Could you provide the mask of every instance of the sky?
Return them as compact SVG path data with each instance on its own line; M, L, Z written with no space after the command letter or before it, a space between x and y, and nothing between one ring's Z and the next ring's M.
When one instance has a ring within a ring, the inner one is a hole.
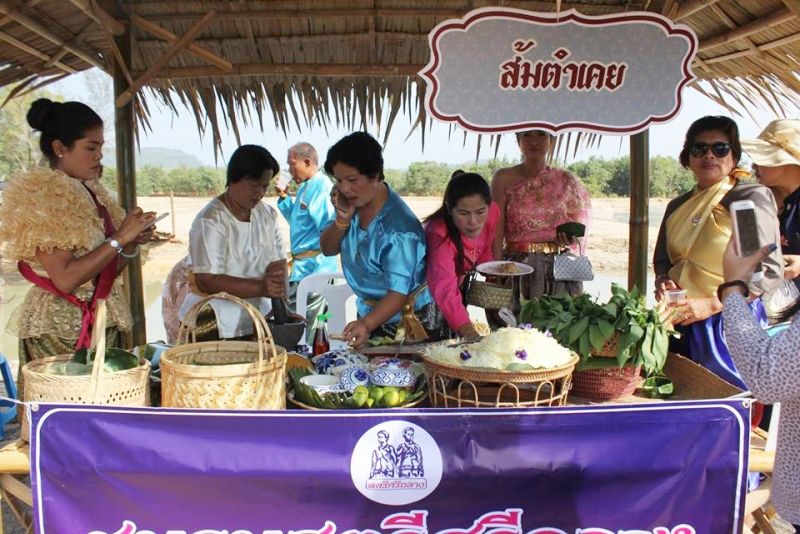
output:
M412 122L409 118L398 116L384 148L385 167L395 169L405 169L413 161L432 161L450 164L458 164L475 161L477 136L469 133L465 144L463 130L455 128L451 135L446 124L436 123L427 131L424 149L421 145L421 135L416 131L407 139ZM147 101L151 112L152 131L145 132L140 141L141 147L158 147L179 149L193 155L208 166L224 165L224 160L215 161L211 135L200 138L193 113L179 104L177 116L168 108L151 99ZM683 142L683 137L691 122L704 115L731 115L729 110L716 104L693 89L685 89L683 96L683 107L673 121L650 127L650 155L678 156ZM264 145L281 163L285 161L287 148L300 141L311 142L323 156L329 146L351 131L330 129L327 134L321 126L299 132L294 126L286 134L274 128L265 120L265 132L256 127L240 128L242 142ZM100 103L91 101L90 78L105 80L110 88L111 78L93 68L95 74L80 73L48 86L48 90L62 94L65 98L82 101L95 108L104 105L108 116L112 114L111 101ZM580 149L574 158L570 152L567 162L583 160L593 156L609 159L628 154L629 137L605 136L598 147ZM748 114L744 109L735 117L743 138L754 137L776 116L763 108L752 108ZM519 151L513 134L506 134L501 140L498 156L517 160ZM236 141L232 131L223 130L223 154L226 159L236 148ZM480 159L492 158L493 152L487 136L483 142ZM377 127L372 127L369 132L377 135ZM265 113L265 119L271 120L271 113Z

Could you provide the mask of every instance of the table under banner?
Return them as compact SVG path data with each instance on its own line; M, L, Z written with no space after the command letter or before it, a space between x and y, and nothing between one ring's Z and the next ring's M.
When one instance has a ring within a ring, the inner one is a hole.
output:
M430 409L339 411L222 412L41 404L32 416L31 475L36 532L43 534L429 534L647 534L738 533L742 520L748 460L749 409L743 400L708 401L531 409Z

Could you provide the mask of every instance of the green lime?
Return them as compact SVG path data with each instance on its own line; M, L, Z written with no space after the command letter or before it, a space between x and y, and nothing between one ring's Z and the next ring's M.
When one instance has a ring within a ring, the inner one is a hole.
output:
M400 392L396 389L393 389L385 392L383 400L385 405L388 407L392 407L396 406L400 404L401 400Z
M363 407L366 403L369 396L369 391L366 387L362 386L357 386L353 392L352 396L353 400L358 407Z
M380 387L376 386L370 388L369 396L371 397L375 403L380 403L384 396L384 390Z

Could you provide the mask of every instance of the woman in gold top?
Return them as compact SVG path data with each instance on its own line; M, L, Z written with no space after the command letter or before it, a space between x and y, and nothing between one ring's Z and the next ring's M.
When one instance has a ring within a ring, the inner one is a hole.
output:
M696 359L730 381L741 384L722 338L721 314L722 306L716 296L716 289L723 281L722 256L732 233L732 223L729 207L732 201L749 199L755 204L759 239L762 245L780 242L775 201L769 189L754 182L741 181L749 174L737 168L741 155L738 127L732 119L722 116L706 116L694 122L687 132L680 156L681 164L692 171L698 184L690 191L674 199L668 204L660 229L654 257L656 299L661 301L669 290L684 289L687 297L673 306L672 320L683 336L673 342L670 349ZM753 295L759 295L781 282L783 275L782 258L778 249L763 262L764 277L761 281L750 284ZM750 303L754 313L765 321L766 315L759 299Z
M129 329L132 322L129 308L119 283L118 275L137 252L137 246L148 241L153 231L154 212L143 213L138 207L126 216L99 181L102 169L103 122L90 107L78 102L60 103L41 98L33 103L27 115L30 126L41 132L40 149L49 162L49 168L36 168L13 179L5 190L0 215L0 242L5 244L4 257L16 260L21 274L35 286L28 293L11 324L19 337L20 367L32 359L72 352L89 344L94 309L98 298L107 298L109 345L118 344L118 333Z

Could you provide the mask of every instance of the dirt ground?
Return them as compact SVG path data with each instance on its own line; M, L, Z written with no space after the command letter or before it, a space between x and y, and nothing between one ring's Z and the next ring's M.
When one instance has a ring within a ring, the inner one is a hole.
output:
M592 200L592 220L589 232L588 254L597 273L608 275L623 275L627 272L628 256L628 242L629 198L602 198ZM172 217L168 217L158 224L159 231L174 233L176 238L171 242L159 244L150 250L144 272L146 280L163 280L173 265L186 254L189 229L195 215L208 202L209 198L194 198L178 197L171 201L169 197L139 197L139 205L144 209L161 213L169 211L174 217L174 230ZM406 201L417 216L422 218L436 210L442 200L437 197L405 197ZM658 229L667 201L663 199L650 199L650 227L649 238L651 255ZM282 216L280 222L287 243L289 228ZM266 201L275 208L276 202L273 197Z

